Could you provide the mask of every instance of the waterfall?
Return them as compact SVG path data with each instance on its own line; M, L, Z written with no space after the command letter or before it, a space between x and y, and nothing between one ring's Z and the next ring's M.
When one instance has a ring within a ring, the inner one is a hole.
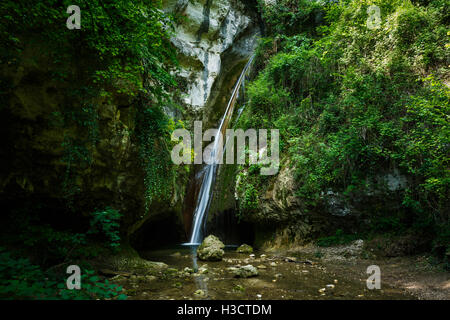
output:
M206 166L195 209L190 240L186 245L199 245L203 239L202 231L204 228L206 223L206 219L210 204L219 160L217 156L219 154L218 149L220 145L219 140L219 132L225 137L225 131L233 114L234 106L238 96L239 90L244 81L245 75L249 68L253 60L253 55L247 63L241 73L239 78L236 83L224 114L221 120L219 128L214 138L214 144L211 152L211 156L214 160L211 164L207 164Z

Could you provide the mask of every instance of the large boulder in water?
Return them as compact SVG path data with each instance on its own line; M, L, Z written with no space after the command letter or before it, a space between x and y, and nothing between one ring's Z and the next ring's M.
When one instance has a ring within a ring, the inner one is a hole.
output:
M236 252L241 253L246 253L248 254L253 253L253 249L250 245L246 244L243 244L237 248L236 251Z
M197 255L200 260L209 261L221 261L224 254L224 250L223 250L225 246L217 237L213 235L209 235L209 236L205 238L201 245L197 249Z

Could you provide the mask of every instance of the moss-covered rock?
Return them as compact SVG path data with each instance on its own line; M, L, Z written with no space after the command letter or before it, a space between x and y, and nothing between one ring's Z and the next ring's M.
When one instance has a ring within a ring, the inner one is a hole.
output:
M240 278L247 278L256 276L259 274L257 268L251 265L245 265L247 266L236 267L232 267L228 268L228 271L232 273L235 277Z
M118 253L114 255L109 255L105 257L101 258L93 262L93 265L96 266L105 268L106 267L110 269L119 274L125 272L130 274L151 275L158 275L161 271L168 270L168 265L164 263L160 262L149 261L141 258L135 250L129 246L124 245Z
M247 244L243 244L237 248L235 252L242 253L248 254L253 253L253 248L249 245Z
M209 261L221 261L224 254L224 250L225 245L214 235L209 235L211 236L206 237L202 243L197 249L197 255L200 260Z

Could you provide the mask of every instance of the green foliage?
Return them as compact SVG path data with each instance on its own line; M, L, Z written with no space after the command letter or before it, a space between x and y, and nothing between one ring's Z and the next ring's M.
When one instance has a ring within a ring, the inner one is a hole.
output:
M321 22L323 15L323 7L318 1L298 0L279 0L273 5L266 5L264 0L258 0L260 11L266 26L269 32L275 34L284 34L288 35L297 34L301 32L310 33L314 33L316 25Z
M371 219L379 232L402 231L413 227L440 239L439 244L447 238L437 236L441 227L448 225L449 195L449 103L450 93L447 85L449 53L445 46L449 41L448 12L441 1L433 1L418 5L404 0L375 1L358 0L354 1L341 1L321 6L317 1L307 5L300 1L281 1L279 6L268 6L262 14L269 29L268 38L262 39L257 54L258 67L262 69L248 88L249 104L239 120L243 128L276 128L280 130L280 146L296 170L297 194L309 210L323 210L323 195L330 190L336 190L349 201L370 195L378 205L371 205L365 213L368 217L388 216L387 220ZM394 168L409 181L405 189L391 190L379 180L381 176ZM375 30L366 26L368 5L377 4L381 10L381 26ZM326 12L315 33L299 22L317 10ZM344 236L337 235L330 239L322 239L320 243L339 242ZM260 182L251 180L251 186L259 186ZM241 193L251 200L251 192ZM302 12L297 8L311 6ZM380 216L379 210L387 212ZM420 221L433 221L425 224Z
M406 115L401 120L406 133L397 141L398 145L403 147L403 152L394 156L409 173L421 178L415 190L417 196L416 200L421 204L420 210L429 209L443 221L449 218L444 213L448 208L450 177L449 169L450 161L449 153L450 137L450 129L448 118L450 111L450 92L446 86L432 77L424 79L425 85L423 91L416 95L411 96L406 106Z
M126 295L121 294L122 288L105 280L100 279L100 277L95 275L93 270L85 269L81 271L81 290L69 290L66 286L66 279L67 275L62 276L54 273L42 271L39 266L32 264L28 259L15 257L8 251L0 246L0 299L28 299L51 300L76 300L99 299L127 299Z
M79 252L80 247L87 244L86 234L82 233L75 233L68 231L62 231L56 230L47 224L24 224L23 229L19 235L19 239L23 241L23 245L27 248L33 248L35 252L40 254L44 262L47 259L59 259L68 257L69 255L76 256Z
M121 215L120 212L114 209L108 207L103 210L93 212L92 217L90 221L90 229L86 234L101 234L107 238L107 242L109 246L113 249L117 249L120 245L120 236L119 232Z
M73 203L74 196L80 191L79 176L85 173L94 161L93 152L99 140L99 111L105 105L117 103L116 97L125 98L129 101L139 96L138 100L144 97L147 105L155 105L167 99L170 91L176 84L170 72L177 64L174 50L170 42L173 28L173 17L161 10L162 3L158 0L125 1L103 0L86 0L70 1L44 0L38 1L27 0L19 2L3 1L0 5L0 12L3 18L0 22L0 63L16 69L23 63L30 63L28 51L40 53L31 58L32 63L46 66L49 79L62 96L67 97L60 105L61 109L53 112L52 124L62 129L63 161L67 169L62 179L62 190L69 206L75 210ZM70 30L64 25L69 15L66 12L68 5L78 5L81 10L81 30ZM158 145L153 147L148 144L159 143L150 137L142 137L143 146L141 150L160 149ZM159 188L159 182L146 181L146 185L151 188L150 193ZM143 123L148 119L147 111L141 110ZM147 179L153 179L157 175L147 175ZM141 130L143 135L148 134L147 130ZM148 168L156 163L147 163ZM9 91L1 92L6 95Z
M39 210L45 211L50 209L47 207L39 208L35 205L32 209L28 209L24 206L21 211L13 211L13 216L11 233L5 234L2 240L3 242L13 246L21 245L21 254L32 257L38 263L43 266L49 265L76 259L82 260L97 257L102 254L109 254L116 251L120 244L120 222L121 214L116 210L109 207L94 212L89 216L89 220L81 221L74 225L69 219L63 227L59 226L60 221L51 221L52 223L45 221L41 218L42 213Z
M398 217L386 216L384 217L378 217L374 218L371 224L371 231L375 233L400 233L405 230L405 226Z
M128 297L120 292L122 292L122 287L112 283L107 279L102 280L99 276L95 275L95 271L86 269L81 271L81 289L77 290L70 290L66 288L66 283L58 283L57 287L58 289L57 294L59 299L66 300L76 300L105 299L109 300L114 299L120 300L124 300Z
M142 162L145 169L145 185L151 199L157 196L170 195L165 191L174 178L167 151L173 122L163 112L160 105L169 100L171 91L177 85L170 72L177 67L175 52L169 39L172 35L174 18L162 10L162 2L158 0L123 1L107 0L38 0L1 1L0 14L5 18L0 20L0 63L10 75L24 69L32 75L26 80L38 85L43 81L51 86L49 94L56 94L60 99L38 121L47 121L51 131L56 127L61 133L61 148L55 147L55 154L62 154L59 160L65 167L61 179L61 192L73 214L80 214L76 201L85 177L89 175L98 155L96 148L105 129L99 118L110 105L117 106L125 101L136 115L135 131ZM114 250L118 248L120 241L120 212L109 207L92 213L90 224L79 215L80 224L75 225L76 230L58 225L64 217L57 221L43 221L39 215L46 216L45 212L35 213L33 208L26 214L27 220L19 221L17 237L9 239L15 245L20 241L25 252L37 260L42 266L75 258L85 259L99 254L103 250L102 243ZM42 284L37 281L47 275L36 267L22 261L27 280L7 284L6 296L16 290L18 298L37 298L52 297L55 284ZM110 298L118 295L107 282L103 282L86 272L83 279L85 285L81 291L62 290L54 295L58 298ZM69 15L66 11L69 5L78 5L81 9L81 30L68 30L65 23ZM0 101L14 95L16 88L12 80L1 77L2 87ZM37 287L47 288L44 293ZM11 265L16 260L8 258Z
M43 299L54 294L54 290L50 288L57 283L46 280L43 273L38 266L32 265L28 259L12 257L11 253L0 247L0 299Z
M358 239L358 235L352 234L345 234L342 229L338 229L335 234L335 235L327 237L319 238L316 242L318 246L322 247L326 247L336 245L340 245L347 244Z
M163 111L161 107L157 106L153 106L140 102L137 109L135 135L137 138L139 149L139 154L142 166L145 173L144 180L144 184L146 188L146 203L147 207L157 196L160 199L167 199L170 195L170 188L175 175L175 167L172 162L170 157L171 133L174 128L174 122Z
M138 2L129 0L119 2L108 0L92 0L65 1L49 0L33 1L29 0L20 2L4 1L0 6L0 12L4 13L0 28L2 37L2 62L14 63L17 59L16 54L25 48L26 36L34 33L39 35L33 42L46 41L49 48L47 54L54 59L56 65L62 66L70 61L73 50L77 51L75 59L85 58L84 54L95 55L96 63L86 71L95 83L112 84L119 93L127 90L129 94L136 94L136 89L144 89L141 77L144 71L155 85L150 90L154 95L160 97L167 85L172 85L173 81L167 71L174 57L168 38L171 26L171 18L160 10L161 1L143 0ZM82 14L81 29L73 31L66 28L64 23L68 17L66 10L69 5L78 5L81 9ZM69 70L62 68L54 70L67 80Z
M249 184L245 190L245 192L243 200L241 204L241 209L249 211L256 210L258 205L258 193L254 186Z
M260 202L260 195L263 191L266 186L268 176L261 176L260 173L261 165L257 164L248 165L248 162L246 166L248 169L245 171L243 171L244 166L239 166L238 170L240 171L237 178L236 187L237 194L239 195L239 209L237 213L239 219L257 212ZM245 159L248 161L248 158Z

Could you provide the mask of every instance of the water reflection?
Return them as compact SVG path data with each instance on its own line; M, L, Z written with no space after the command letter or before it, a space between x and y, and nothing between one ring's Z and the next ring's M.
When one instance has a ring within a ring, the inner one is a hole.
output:
M146 296L136 294L136 298L153 299L186 299L190 298L201 299L258 299L260 294L262 299L358 299L412 299L410 295L403 292L401 288L392 288L387 285L384 290L367 290L365 281L361 282L358 275L362 272L357 260L350 262L344 260L340 261L330 261L320 260L312 253L303 253L301 259L313 261L314 264L288 262L284 259L271 253L267 253L267 258L263 260L257 257L249 263L255 266L263 265L266 267L259 270L259 275L248 279L234 278L226 269L237 264L246 264L247 255L236 253L236 246L225 246L225 260L214 262L204 262L198 259L196 252L198 246L188 246L184 245L141 253L144 258L151 261L161 261L180 271L188 267L197 272L185 277L162 277L157 281L139 283L141 292L146 291ZM335 289L325 291L326 295L322 296L319 290L328 284L335 284ZM135 282L129 281L123 285L129 290L136 291ZM196 290L202 290L204 294L196 294ZM363 263L370 263L370 260L362 260ZM174 288L175 283L180 283L181 285ZM208 273L203 273L205 268L208 268ZM228 263L231 259L233 264ZM338 282L334 282L335 278Z
M202 290L206 297L208 294L207 277L203 274L198 273L199 270L198 265L197 249L197 245L193 246L190 246L190 254L192 261L192 267L195 273L194 279L194 283L195 283L197 289Z
M198 260L196 252L198 246L190 246L190 252L192 260L193 268L194 272L198 273L198 265L197 260Z

